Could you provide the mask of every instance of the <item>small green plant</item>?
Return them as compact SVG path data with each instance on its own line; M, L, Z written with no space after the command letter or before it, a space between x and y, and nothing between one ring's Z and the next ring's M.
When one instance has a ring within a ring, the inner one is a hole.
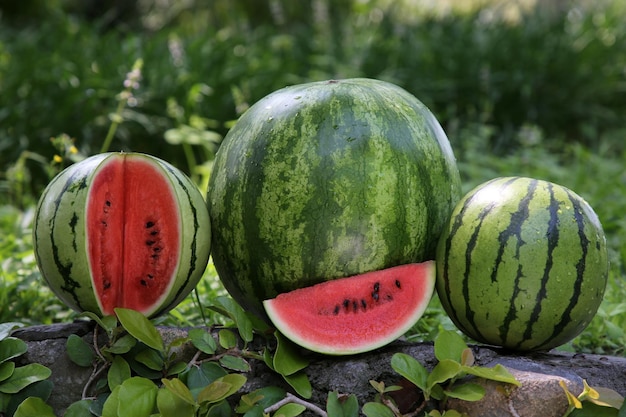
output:
M440 411L444 409L449 398L455 398L467 401L477 401L483 398L485 391L483 387L477 383L460 381L465 377L470 375L481 378L519 386L520 384L506 368L499 364L491 368L482 367L475 365L473 353L459 334L449 330L442 330L435 339L434 350L435 356L439 362L430 372L418 361L409 355L402 353L397 353L392 356L391 365L395 372L417 387L423 393L423 400L410 415L421 415L418 413L430 411L432 416L441 415L439 410L428 410L431 399L437 401ZM373 381L372 384L378 393L379 403L366 403L363 408L364 413L369 417L399 417L403 415L392 400L387 394L400 388L396 386L387 387L381 383ZM450 411L442 415L453 416ZM381 408L380 403L385 406Z
M304 370L308 364L289 341L274 333L262 322L246 313L229 297L217 297L209 308L224 317L230 325L211 328L192 328L183 335L166 341L153 322L134 310L117 308L114 316L99 317L90 313L81 314L96 322L92 344L77 335L68 336L66 348L68 356L77 365L94 369L85 385L80 400L70 405L66 415L77 417L119 417L168 416L187 417L242 414L252 410L273 414L296 415L307 409L315 410L315 406L303 400L311 396L312 388ZM250 371L249 359L261 360L273 371L280 374L298 396L277 388L271 387L242 396L235 411L229 399L247 382L245 373ZM41 401L30 401L23 406L20 416L37 415L44 417L54 416L44 397ZM180 350L190 346L197 350L192 358L184 360ZM256 335L267 342L252 350L251 343Z
M568 401L568 409L563 417L622 417L626 416L626 402L620 394L612 390L599 387L590 387L584 379L583 381L583 391L578 395L573 394L568 388L564 381L559 382L567 397Z
M52 390L52 383L47 379L51 374L50 369L38 363L33 363L21 366L17 366L14 360L27 352L28 347L24 341L10 335L15 328L22 327L22 323L9 322L0 324L0 415L10 417L26 417L22 410L33 401L41 403L48 399ZM25 401L27 405L22 405Z

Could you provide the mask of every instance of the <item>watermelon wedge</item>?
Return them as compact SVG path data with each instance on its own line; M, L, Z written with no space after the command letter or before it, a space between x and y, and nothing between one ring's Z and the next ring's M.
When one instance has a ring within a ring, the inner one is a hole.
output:
M431 261L420 263L413 263L326 282L280 294L276 297L263 302L268 317L279 331L295 343L312 351L332 355L347 355L369 351L385 345L399 338L421 318L433 294L435 282L435 263Z

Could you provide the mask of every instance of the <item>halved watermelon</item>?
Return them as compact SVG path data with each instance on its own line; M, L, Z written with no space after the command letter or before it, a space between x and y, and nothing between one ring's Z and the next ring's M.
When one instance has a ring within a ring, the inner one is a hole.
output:
M289 339L301 346L320 353L335 355L354 354L372 350L385 345L399 338L421 318L433 294L435 279L435 265L433 260L421 263L408 264L325 282L278 295L274 298L263 302L266 311L274 326Z

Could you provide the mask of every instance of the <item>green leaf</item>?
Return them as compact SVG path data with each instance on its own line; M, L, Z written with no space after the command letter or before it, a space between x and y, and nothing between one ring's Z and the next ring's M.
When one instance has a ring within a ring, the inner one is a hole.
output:
M93 417L93 415L90 411L90 407L93 401L94 400L81 400L71 404L66 410L63 417Z
M231 330L225 329L221 329L218 334L219 342L220 346L227 350L233 348L237 346L237 340L235 334Z
M170 376L177 375L183 372L187 369L187 363L180 361L169 365L167 369L167 375L165 376Z
M588 397L587 400L601 406L607 406L612 407L616 409L620 408L624 402L624 397L614 390L602 387L593 387L597 394L598 394L598 398L594 398Z
M443 391L449 397L460 399L466 401L478 401L482 399L485 395L485 391L484 387L478 384L470 383L467 383L459 385L454 385L451 389Z
M569 417L620 417L620 411L617 410L611 407L607 407L601 406L585 401L582 409L576 409L572 411Z
M250 366L248 362L243 358L231 355L225 355L219 359L219 362L222 367L232 370L242 372L246 372L250 371Z
M227 375L227 372L215 362L205 362L199 367L191 367L188 371L184 373L184 380L181 374L181 378L186 384L196 399L200 391L201 391L212 382L223 376Z
M303 413L307 409L304 405L293 403L287 403L279 408L274 414L274 417L295 417Z
M130 367L128 363L123 357L119 356L115 356L112 361L109 369L107 375L107 380L109 388L112 392L118 385L121 385L125 380L130 379L131 375L131 371Z
M161 380L163 384L167 389L178 397L185 402L192 405L196 403L191 392L187 386L178 378L168 379L164 379Z
M102 408L102 412L101 417L119 417L118 412L118 408L120 404L119 395L122 386L118 385L111 393L106 400Z
M221 296L214 299L215 305L208 307L211 309L230 318L235 324L243 341L247 343L253 340L253 327L252 322L246 314L242 307L237 304L231 297Z
M162 417L195 417L195 400L190 404L182 399L168 388L160 388L157 394L157 408L161 416Z
M427 382L428 372L421 363L409 355L402 353L397 353L392 356L391 363L392 369L423 391L427 391Z
M14 417L56 417L51 406L47 405L41 398L35 397L29 397L22 402L17 408Z
M457 362L453 360L448 359L444 359L436 365L428 376L426 386L429 391L437 384L445 382L458 376L462 370L462 366Z
M262 410L274 404L285 397L286 393L284 389L272 386L261 388L246 394L242 395L236 410L237 413L241 414L245 413L255 406L259 406Z
M381 403L373 402L368 402L364 404L362 410L363 414L367 417L395 417L395 415L391 409Z
M75 334L71 334L68 338L66 342L66 350L69 358L73 362L79 366L84 367L90 367L95 357L95 355L90 345L85 342L82 338Z
M197 329L192 329L187 333L193 345L199 350L209 355L213 355L217 348L217 344L211 333L203 329L195 328Z
M240 374L228 374L214 381L199 393L198 397L198 401L200 404L207 403L216 403L237 392L246 382L246 377Z
M371 386L375 389L377 393L381 393L381 394L385 392L385 383L381 381L370 380L369 382Z
M156 328L143 314L131 309L121 308L115 308L114 310L122 326L134 337L146 345L160 352L164 352L164 343L161 335Z
M6 412L7 409L11 399L12 399L12 395L3 393L0 392L0 415L2 415L2 413Z
M308 377L304 371L300 371L289 375L283 375L284 380L295 390L297 394L306 399L311 398L312 394L312 388Z
M49 380L42 380L29 385L15 394L2 394L4 395L8 395L9 401L7 406L6 415L9 416L13 415L18 406L25 400L30 397L36 397L42 399L43 401L47 401L51 394L52 390L54 384Z
M303 369L308 366L309 362L299 354L299 351L296 346L279 332L275 332L275 336L277 341L277 346L275 354L274 353L273 364L274 370L282 375L287 376L295 373Z
M143 364L149 368L158 371L163 369L164 365L164 359L160 353L152 349L144 349L135 356L135 360Z
M142 377L132 377L122 383L119 387L118 398L119 398L118 417L150 417L156 407L156 397L158 390L157 386L150 380Z
M15 368L13 374L6 380L0 383L0 392L11 394L13 394L18 392L30 384L47 379L51 374L50 369L38 363L34 363Z
M435 340L434 348L435 356L440 362L447 359L461 363L464 350L469 349L462 337L457 332L449 330L441 330Z
M469 374L486 379L501 382L503 382L519 386L521 385L509 371L505 367L500 364L496 364L493 368L479 367L475 366L471 367L462 367L462 371Z
M14 322L6 322L4 323L0 323L0 341L1 341L7 338L11 334L14 329L23 327L24 326L22 323Z
M83 316L88 318L96 322L108 335L112 334L118 323L117 318L113 315L101 317L94 313L90 312L83 312L78 316Z
M473 353L471 349L467 348L462 352L461 359L461 365L466 366L473 366L475 362L475 358Z
M8 337L0 341L0 363L4 362L8 360L13 359L25 353L28 349L26 343L20 339L12 337Z
M229 403L225 400L216 403L208 405L208 412L203 416L210 417L232 417L233 413Z
M131 335L127 334L114 341L113 345L103 350L117 355L122 354L128 353L137 343L137 339Z
M0 382L4 381L10 377L13 373L15 368L15 363L13 362L5 362L0 364Z
M353 394L339 396L336 391L331 391L328 396L326 407L327 413L329 417L359 417L359 407L357 397Z

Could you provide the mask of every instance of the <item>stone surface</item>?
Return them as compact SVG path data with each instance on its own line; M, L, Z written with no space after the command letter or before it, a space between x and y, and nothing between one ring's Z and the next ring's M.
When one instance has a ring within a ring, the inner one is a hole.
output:
M505 366L523 382L522 387L510 390L505 397L498 385L487 381L479 381L487 389L487 396L479 404L461 403L450 403L457 409L463 409L471 416L515 416L513 409L520 416L528 417L539 416L544 417L557 416L568 404L558 381L564 379L574 394L580 392L583 378L592 386L599 386L611 389L626 396L626 358L556 352L514 355L488 347L472 346L477 365L490 367L499 363ZM325 409L326 397L331 390L344 394L355 394L361 406L366 402L374 400L375 392L369 380L383 382L387 385L399 384L407 387L394 396L404 412L409 412L422 402L421 393L409 384L403 383L402 378L391 369L391 356L398 351L413 356L429 370L436 364L432 343L412 344L398 341L374 352L344 357L330 357L308 353L311 364L305 369L313 387L311 402ZM27 342L29 351L19 358L22 364L37 362L49 367L53 371L50 380L55 384L49 403L60 416L68 405L80 399L83 391L94 369L80 367L70 362L65 349L66 341L70 334L77 334L89 343L93 343L93 324L85 322L48 326L38 326L16 330L13 335ZM269 370L262 361L251 361L252 370L247 374L248 380L242 391L248 392L261 387L272 385L288 388L281 377ZM161 332L167 341L187 335L185 329L161 328ZM193 357L195 350L189 346L182 346L178 353L179 357L187 361ZM545 407L549 401L552 408Z

